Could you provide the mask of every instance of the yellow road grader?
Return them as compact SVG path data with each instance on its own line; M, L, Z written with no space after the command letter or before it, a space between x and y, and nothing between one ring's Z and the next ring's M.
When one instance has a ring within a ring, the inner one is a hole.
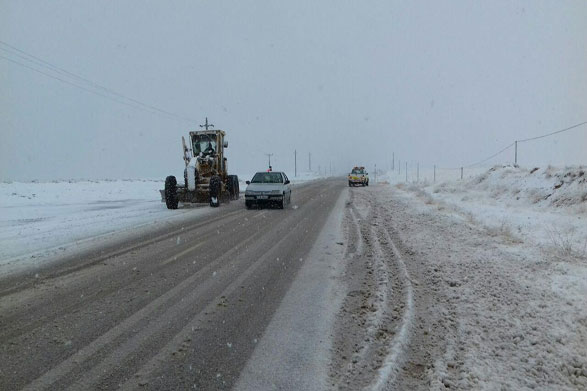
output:
M189 146L182 136L183 157L185 164L183 184L178 184L175 176L168 176L165 181L165 188L161 191L162 201L166 203L167 209L177 209L179 203L208 203L213 207L218 207L221 202L228 202L239 198L239 184L237 175L228 175L227 162L224 151L228 147L228 143L225 139L226 133L222 130L213 130L206 119L206 130L189 132Z

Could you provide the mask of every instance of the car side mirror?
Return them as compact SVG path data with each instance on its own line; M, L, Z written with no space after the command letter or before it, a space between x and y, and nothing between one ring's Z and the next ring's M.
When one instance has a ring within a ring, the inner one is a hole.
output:
M246 183L248 186L251 182L250 181L246 181Z
M286 184L290 184L290 182L291 181L287 180L283 183Z

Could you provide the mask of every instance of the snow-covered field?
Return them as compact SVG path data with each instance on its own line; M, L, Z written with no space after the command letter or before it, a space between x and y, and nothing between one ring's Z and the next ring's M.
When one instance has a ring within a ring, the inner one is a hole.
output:
M382 181L386 181L412 191L427 202L439 204L448 209L486 226L489 235L506 234L511 237L512 242L530 243L559 256L587 256L587 166L576 166L563 168L547 167L524 168L509 166L496 166L489 169L478 169L476 174L462 180L456 179L433 184L428 181L420 183L402 183L402 178L394 174L388 174L382 177Z
M559 168L549 167L527 169L509 166L496 166L468 178L437 183L404 183L394 173L381 179L395 184L388 188L397 200L402 200L407 220L410 216L429 221L418 228L401 221L405 243L420 249L422 255L436 266L437 279L449 281L446 305L451 308L440 322L457 322L457 332L454 336L446 335L446 342L453 338L455 342L444 358L435 363L433 379L458 389L585 389L587 385L587 169L583 166Z
M187 208L169 211L160 200L159 190L165 184L161 181L143 180L101 180L99 181L73 181L42 183L0 183L0 271L4 273L41 262L49 257L67 253L71 250L87 247L102 239L117 238L132 232L137 233L151 225L168 220L191 216L195 213L205 213L206 209Z
M86 249L113 238L120 239L130 234L135 235L170 221L179 221L215 211L205 205L190 205L181 207L177 210L168 210L162 201L159 191L165 186L162 180L144 180L57 181L51 182L9 182L0 183L0 274L8 273L73 251ZM319 178L316 173L299 173L297 178L291 178L293 183L300 183ZM242 192L246 186L245 182L253 176L239 175Z

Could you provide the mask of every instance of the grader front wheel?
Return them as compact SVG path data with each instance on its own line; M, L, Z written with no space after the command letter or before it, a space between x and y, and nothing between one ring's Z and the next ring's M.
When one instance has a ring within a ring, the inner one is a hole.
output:
M168 209L177 209L179 200L177 194L177 181L175 176L168 176L165 181L165 199L166 205Z
M220 205L221 189L221 178L218 176L213 176L210 180L209 188L210 196L210 206L213 207L217 207Z

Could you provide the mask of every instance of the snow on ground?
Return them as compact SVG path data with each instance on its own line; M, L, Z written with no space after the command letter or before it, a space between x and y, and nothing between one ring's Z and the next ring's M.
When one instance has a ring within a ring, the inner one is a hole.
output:
M160 197L159 190L165 184L161 181L143 180L102 180L98 181L58 181L47 183L36 182L26 183L0 183L0 273L4 273L44 261L51 256L56 256L89 244L99 238L105 239L134 231L159 222L180 218L203 212L194 208L173 210L167 210Z
M430 202L441 203L452 210L457 211L471 220L477 220L486 226L489 234L507 233L515 241L529 242L564 256L569 255L583 257L587 256L587 167L579 166L560 168L549 167L528 169L510 166L495 166L463 180L454 180L433 184L427 182L405 184L413 191ZM387 174L383 179L401 186L401 177Z
M136 235L159 226L166 222L192 218L214 212L204 204L181 206L176 210L168 210L162 201L159 191L165 186L162 180L144 180L55 181L51 182L8 182L0 183L0 274L6 274L77 250L90 248L111 239L121 239L126 235ZM292 178L293 184L320 178L316 173L300 173L297 178ZM251 177L239 176L242 192L246 187L245 181Z
M500 389L498 388L584 389L587 385L587 169L582 166L560 168L546 167L528 169L509 166L496 166L468 178L437 183L402 183L402 178L393 173L381 179L396 184L389 189L404 204L405 213L429 216L430 221L418 229L404 228L404 238L414 246L429 247L421 252L430 260L459 293L447 296L454 305L449 314L458 325L457 348L463 352L457 363L459 374L455 375L456 382L464 388ZM455 360L449 357L444 365L440 359L435 368L440 380L450 375ZM429 232L435 224L446 228L433 234ZM446 242L455 232L458 238Z

